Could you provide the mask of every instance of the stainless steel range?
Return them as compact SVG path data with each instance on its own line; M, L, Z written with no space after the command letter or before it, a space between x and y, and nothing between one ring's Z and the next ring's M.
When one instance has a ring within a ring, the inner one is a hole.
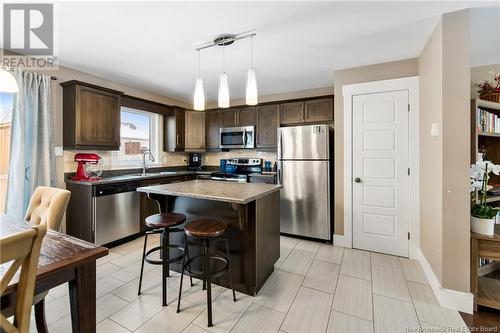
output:
M249 182L249 174L262 172L262 159L258 158L234 158L232 159L228 159L226 163L226 168L225 172L221 171L219 172L215 172L210 175L211 180L223 181L242 182Z

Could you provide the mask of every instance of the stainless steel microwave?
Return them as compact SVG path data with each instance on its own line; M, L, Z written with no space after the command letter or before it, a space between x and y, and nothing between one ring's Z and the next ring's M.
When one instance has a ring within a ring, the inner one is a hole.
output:
M255 148L255 126L247 126L241 127L220 128L220 148L226 148L251 149Z

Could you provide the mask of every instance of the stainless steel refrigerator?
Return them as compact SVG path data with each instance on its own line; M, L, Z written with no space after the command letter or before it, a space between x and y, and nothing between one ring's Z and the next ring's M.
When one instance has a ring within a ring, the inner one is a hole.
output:
M334 176L332 171L333 155L330 150L334 147L331 141L332 135L329 125L316 125L285 127L278 129L278 182L284 186L280 193L280 224L282 233L332 241L332 222L331 197L333 193L330 183L330 178Z

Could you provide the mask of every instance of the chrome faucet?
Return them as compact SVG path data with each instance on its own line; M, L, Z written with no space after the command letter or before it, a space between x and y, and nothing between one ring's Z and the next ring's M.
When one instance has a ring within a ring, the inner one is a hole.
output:
M155 160L154 156L153 155L150 150L146 150L143 152L142 161L142 174L143 176L147 175L146 168L146 155L148 155L148 157L149 161L154 162Z

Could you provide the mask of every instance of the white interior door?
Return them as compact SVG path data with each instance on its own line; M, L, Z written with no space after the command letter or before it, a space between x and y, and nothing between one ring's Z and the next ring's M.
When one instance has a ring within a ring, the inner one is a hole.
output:
M352 167L353 183L352 187L353 247L373 251L407 257L409 244L408 236L409 228L409 143L408 90L375 93L352 96L352 136Z

